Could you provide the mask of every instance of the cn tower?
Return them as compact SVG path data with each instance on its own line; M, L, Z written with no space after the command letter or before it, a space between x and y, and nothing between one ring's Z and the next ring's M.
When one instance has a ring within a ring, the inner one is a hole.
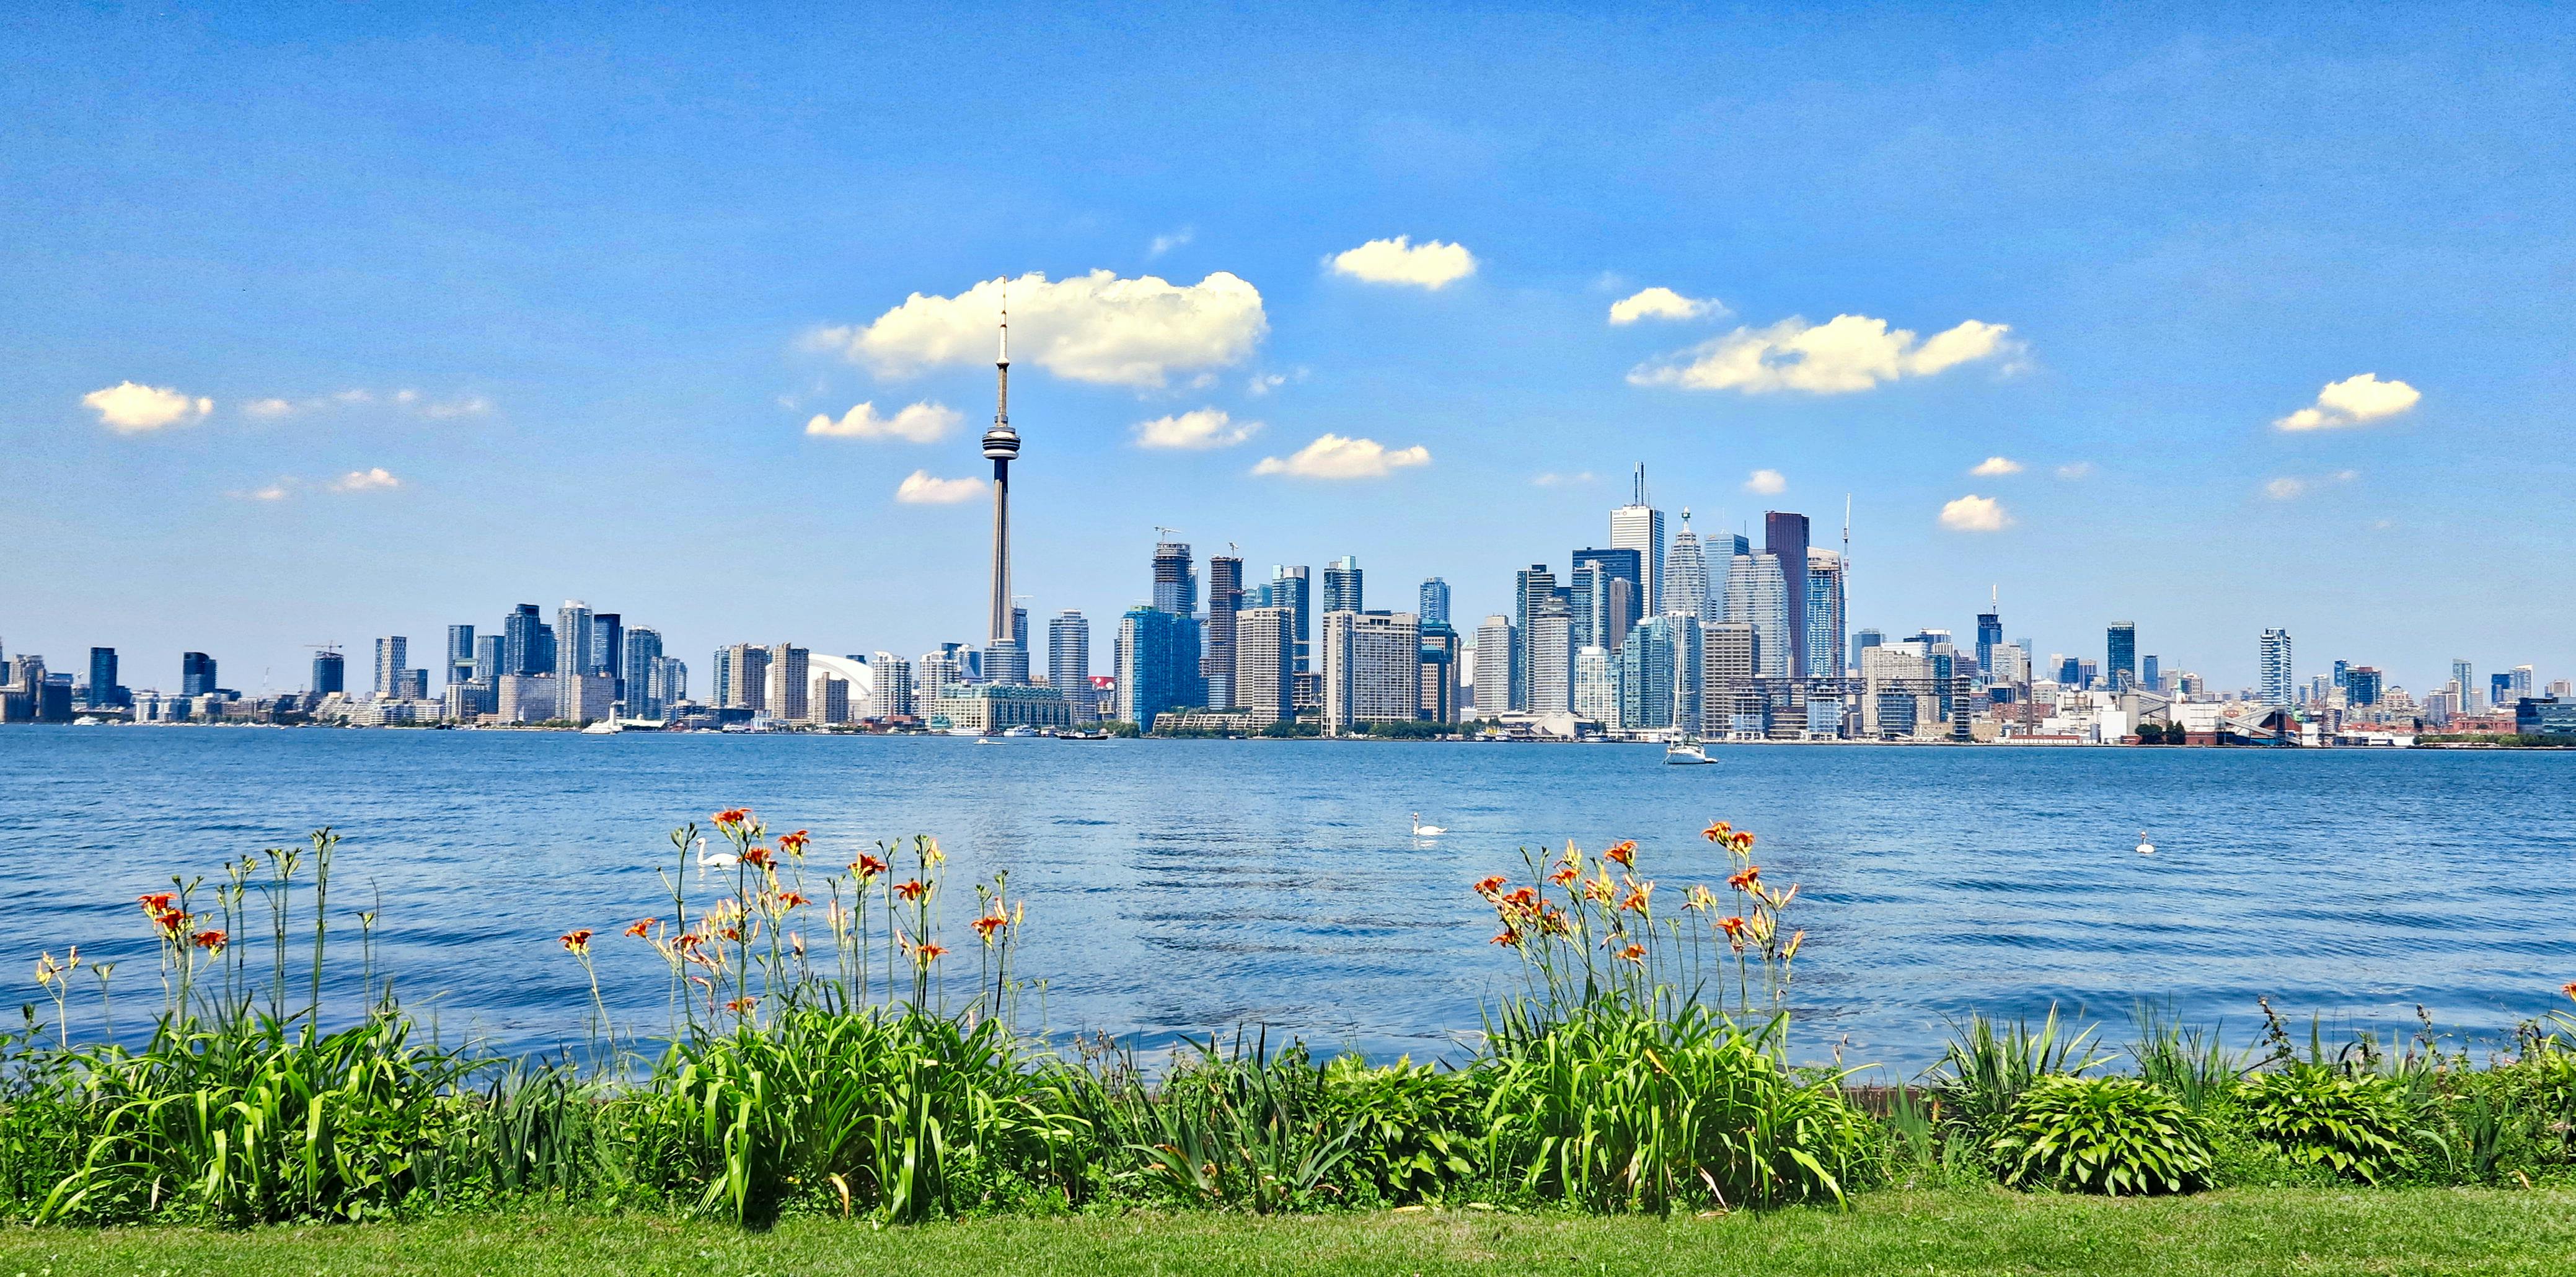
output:
M990 619L988 648L1000 648L1016 642L1011 591L1009 525L1009 465L1019 452L1019 440L1008 419L1007 303L1001 315L999 354L997 360L997 409L993 423L982 439L983 455L992 460L994 477L993 548L990 588Z

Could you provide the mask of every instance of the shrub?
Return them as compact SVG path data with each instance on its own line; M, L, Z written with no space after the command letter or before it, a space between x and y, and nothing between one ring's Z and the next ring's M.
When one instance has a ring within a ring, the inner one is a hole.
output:
M2208 1183L2212 1155L2200 1122L2168 1091L2135 1079L2114 1077L2084 1078L2060 1075L2039 1079L2024 1091L1992 1146L2005 1182L2025 1187L2050 1187L2115 1195L2189 1192Z
M2401 1171L2405 1161L2403 1145L2411 1120L2400 1081L2380 1074L2350 1074L2314 1064L2299 1064L2250 1077L2239 1090L2237 1104L2250 1133L2296 1164L2321 1168L2345 1178L2376 1184Z
M1974 1014L1964 1025L1954 1022L1942 1063L1936 1067L1932 1093L1948 1133L1973 1145L1985 1145L2000 1133L2026 1091L2045 1079L2080 1074L2112 1058L2092 1048L2093 1026L2070 1032L2053 1006L2036 1033L2020 1018L2006 1024Z
M1366 1189L1387 1205L1437 1200L1478 1171L1473 1158L1483 1128L1482 1113L1489 1078L1482 1072L1455 1072L1400 1059L1390 1066L1371 1067L1356 1054L1334 1058L1323 1070L1323 1103L1329 1115L1353 1125L1351 1170L1355 1186Z

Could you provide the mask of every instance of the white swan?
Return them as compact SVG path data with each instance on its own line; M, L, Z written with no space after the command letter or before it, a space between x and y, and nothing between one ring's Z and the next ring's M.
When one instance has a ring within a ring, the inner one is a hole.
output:
M2136 851L2141 855L2154 855L2157 847L2150 841L2146 831L2140 831Z
M1448 832L1445 827L1435 826L1427 826L1421 823L1418 811L1412 814L1412 834L1417 837L1428 837L1444 835Z
M703 835L695 840L696 863L702 876L709 869L721 870L734 868L739 862L738 854L731 852L708 853L707 841Z

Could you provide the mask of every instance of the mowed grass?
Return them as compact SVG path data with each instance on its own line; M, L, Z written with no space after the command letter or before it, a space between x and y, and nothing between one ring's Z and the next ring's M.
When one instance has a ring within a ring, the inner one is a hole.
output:
M278 1277L291 1274L576 1277L819 1277L831 1274L1148 1274L1657 1274L2383 1274L2576 1272L2576 1191L2267 1189L2213 1192L2186 1198L2119 1200L1974 1191L1866 1194L1851 1213L1812 1208L1674 1220L1515 1215L1471 1210L1279 1217L1201 1213L1049 1218L1013 1217L884 1229L834 1220L792 1219L765 1233L640 1214L616 1217L557 1212L495 1213L399 1224L262 1228L235 1232L174 1228L0 1230L0 1275Z

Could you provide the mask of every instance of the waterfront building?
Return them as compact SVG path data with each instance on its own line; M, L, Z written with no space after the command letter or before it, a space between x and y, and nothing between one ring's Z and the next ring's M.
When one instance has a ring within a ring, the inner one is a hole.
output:
M913 663L888 651L879 650L867 661L871 679L869 702L875 715L882 718L913 717L919 713Z
M2524 697L2514 702L2515 730L2520 735L2566 737L2576 736L2576 703L2555 696L2544 699Z
M1635 551L1643 574L1637 580L1642 592L1637 602L1641 615L1662 613L1665 578L1665 543L1663 514L1649 502L1643 463L1636 467L1631 502L1612 511L1610 523L1610 546Z
M1783 577L1784 590L1781 609L1786 624L1783 639L1787 648L1787 678L1804 679L1811 673L1807 648L1808 617L1807 612L1808 574L1800 568L1809 562L1809 520L1804 514L1772 511L1765 513L1765 551L1775 558Z
M1365 610L1363 572L1355 556L1346 555L1327 564L1324 571L1319 606L1321 612L1345 611L1360 612Z
M768 687L765 698L766 713L773 718L790 722L808 721L810 710L809 695L812 676L809 649L781 642L768 648L766 666Z
M1700 730L1703 716L1704 622L1694 614L1672 611L1663 615L1671 634L1673 683L1670 725L1678 734L1694 734Z
M956 644L943 644L938 650L924 654L918 659L915 680L915 697L924 703L944 695L949 685L971 681Z
M1415 614L1329 610L1322 616L1322 727L1325 735L1341 735L1365 724L1419 720L1420 629Z
M1607 648L1590 644L1576 651L1573 662L1572 691L1572 714L1579 720L1614 726L1620 718L1619 688L1614 657Z
M758 644L738 643L725 648L722 660L728 681L720 707L748 711L755 716L775 713L768 699L771 650Z
M551 641L536 604L520 604L503 619L504 665L499 673L531 674L551 672L553 668Z
M2137 663L2135 623L2127 621L2114 621L2108 627L2104 668L2108 673L2110 691L2119 692L2133 690L2137 685Z
M554 680L558 701L554 717L579 724L604 721L614 717L616 703L614 678L603 671L579 674L557 674Z
M345 693L345 658L337 651L326 647L315 654L312 662L311 689L317 696Z
M1434 576L1423 581L1419 590L1419 616L1426 633L1435 625L1445 627L1451 624L1450 611L1451 589L1442 577Z
M1703 621L1717 619L1711 612L1723 606L1722 589L1713 604L1708 567L1700 540L1690 525L1691 512L1686 506L1681 512L1680 527L1674 536L1666 558L1666 594L1664 611L1683 613Z
M1243 560L1238 556L1211 556L1208 563L1207 627L1201 673L1207 689L1207 704L1220 709L1232 708L1236 704L1237 618L1242 608L1244 592L1242 582Z
M1845 675L1845 581L1848 569L1841 552L1811 547L1806 555L1805 644L1807 655L1803 677L1840 679Z
M2452 679L2460 696L2459 711L2463 713L2477 713L2482 709L2481 700L2474 679L2473 663L2468 658L2456 658L2451 663Z
M119 683L119 659L114 647L91 647L89 659L88 706L95 708L122 708L131 702L130 692Z
M1943 704L1950 694L1944 662L1920 640L1878 645L1865 651L1861 672L1860 733L1867 738L1884 740L1939 739L1944 718Z
M1756 681L1760 676L1759 633L1750 622L1730 620L1703 624L1701 652L1701 733L1711 736L1739 735L1738 716L1747 713L1759 715L1768 703ZM1757 728L1748 734L1761 736L1767 728Z
M665 720L667 702L657 690L653 666L664 657L661 634L656 630L648 627L637 627L622 633L622 667L618 679L619 698L626 718Z
M1484 617L1478 628L1474 647L1473 668L1473 708L1478 718L1493 718L1510 711L1518 698L1519 634L1510 617L1498 613Z
M1545 563L1539 563L1516 573L1514 630L1523 640L1514 650L1515 665L1510 689L1514 699L1508 708L1516 711L1529 709L1528 698L1531 688L1531 672L1528 662L1528 638L1534 618L1554 603L1556 596L1555 576Z
M599 664L595 648L596 634L592 610L584 601L567 599L559 609L553 632L555 648L553 661L549 667L560 676L567 678L592 672Z
M1248 713L1256 728L1295 717L1295 609L1283 606L1266 606L1242 610L1235 616L1234 706Z
M2378 706L2383 700L2384 676L2378 668L2370 666L2352 666L2346 671L2344 688L2347 705L2354 708L2368 708Z
M217 661L203 652L183 652L181 676L182 695L190 698L212 694L218 690Z
M1599 564L1576 561L1563 591L1570 622L1570 642L1576 647L1594 644L1602 625L1601 609L1602 587L1607 578Z
M1752 625L1757 635L1760 677L1789 679L1795 675L1789 647L1795 640L1788 617L1789 599L1782 558L1773 552L1735 554L1730 561L1726 598L1726 619Z
M651 683L649 693L662 719L668 721L677 716L678 706L690 699L687 665L677 657L663 656L654 661L650 670Z
M2288 630L2267 628L2260 634L2258 659L2259 679L2259 698L2265 705L2278 709L2291 709L2295 704L2292 640Z
M1523 632L1528 684L1526 711L1533 714L1564 713L1570 709L1572 667L1571 620L1563 607L1550 600L1531 616Z
M609 674L618 700L624 698L623 684L625 630L621 614L602 612L593 614L591 627L592 637L589 649L592 665L588 672Z
M2525 664L2513 667L2509 676L2509 691L2512 698L2519 699L2534 696L2536 675L2534 666Z
M1311 597L1309 568L1302 565L1274 565L1274 574L1265 594L1263 605L1289 608L1293 612L1296 671L1301 672L1311 671Z
M824 725L839 725L851 722L851 683L829 672L814 676L809 696L810 721Z
M1054 688L1042 685L985 682L981 683L953 683L930 702L926 725L936 729L994 733L1016 727L1065 728L1073 725L1067 701Z
M989 642L980 654L980 669L983 681L1016 684L1029 684L1029 654L1023 642L1017 638Z
M558 700L555 675L547 674L514 674L502 675L496 693L495 715L507 723L533 723L553 720L557 715Z
M374 694L379 697L400 697L402 679L407 667L407 639L402 636L386 636L377 638L374 643Z
M1419 658L1420 716L1423 721L1446 724L1462 721L1458 702L1459 681L1457 674L1461 645L1457 632L1444 620L1438 623L1422 622Z
M1649 618L1631 631L1621 649L1619 674L1621 706L1618 726L1624 729L1646 731L1671 729L1674 725L1675 658L1674 625L1668 615Z
M1181 659L1183 618L1164 608L1139 606L1122 615L1115 650L1116 717L1149 732L1155 714L1186 706L1186 695L1174 673Z
M452 624L447 627L445 667L442 673L442 680L448 684L470 682L476 678L476 644L475 627L470 624Z
M711 677L710 704L717 708L728 707L732 702L734 648L728 647L715 650L711 659Z

